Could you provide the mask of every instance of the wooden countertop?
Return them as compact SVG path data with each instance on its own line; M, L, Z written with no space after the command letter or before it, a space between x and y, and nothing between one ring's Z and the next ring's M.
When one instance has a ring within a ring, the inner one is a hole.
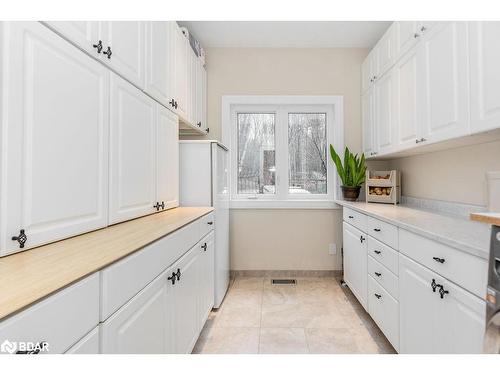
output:
M0 319L4 318L77 281L111 264L212 211L212 207L181 207L115 225L12 255L0 259Z
M470 216L471 220L485 223L497 226L500 226L500 213L491 213L487 212L489 213L472 213Z

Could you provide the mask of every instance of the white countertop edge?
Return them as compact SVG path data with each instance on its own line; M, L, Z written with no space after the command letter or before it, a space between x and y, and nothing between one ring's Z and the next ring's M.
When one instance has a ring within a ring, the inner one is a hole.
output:
M355 205L358 203L367 203L365 202L351 202L340 200L335 200L336 203L344 207L346 207L396 226L399 228L409 231L456 249L487 260L489 259L489 248L485 249L468 244L463 242L457 241L452 238L444 236L436 232L430 232L413 225L378 214L361 208ZM426 212L433 215L444 216L442 218L455 219L445 215L440 215L440 213L421 210L411 207L405 206L403 208L417 211L421 213ZM461 220L459 217L455 220Z

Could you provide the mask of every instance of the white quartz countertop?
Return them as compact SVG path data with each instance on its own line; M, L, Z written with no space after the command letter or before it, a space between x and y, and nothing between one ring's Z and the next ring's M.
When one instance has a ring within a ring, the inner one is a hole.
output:
M394 205L360 202L350 202L337 199L336 203L397 226L401 228L471 254L485 259L489 258L490 225L483 223L475 222L462 218L450 216L436 212L426 211L403 205Z

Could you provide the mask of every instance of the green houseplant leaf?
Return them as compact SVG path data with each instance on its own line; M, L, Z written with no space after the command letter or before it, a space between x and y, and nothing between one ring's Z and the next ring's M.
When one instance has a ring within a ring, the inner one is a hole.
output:
M364 155L359 156L358 154L354 154L346 147L344 151L344 157L343 164L340 157L331 144L330 147L330 152L332 160L335 165L343 186L348 187L356 187L360 186L364 183L366 170L365 159Z

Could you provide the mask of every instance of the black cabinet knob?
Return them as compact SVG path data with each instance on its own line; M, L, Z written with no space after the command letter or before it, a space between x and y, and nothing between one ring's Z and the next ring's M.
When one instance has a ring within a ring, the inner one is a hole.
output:
M204 251L206 252L207 248L207 243L204 243L201 247L203 250Z
M112 54L111 48L108 46L106 51L102 53L105 55L107 55L108 59L110 59Z
M434 257L433 258L436 262L441 263L441 264L445 262L445 259L444 258Z
M376 293L374 294L377 299L380 299L382 296L379 294Z
M172 275L166 279L171 280L173 286L174 284L175 286L176 277L176 273L172 272Z
M173 99L171 99L168 103L173 107L175 108L175 100Z
M354 217L350 215L348 217L349 219L353 219Z
M179 281L181 277L181 271L178 267L176 275L177 279L177 281Z
M381 254L381 251L377 250L374 250L374 253L378 255Z
M158 206L161 207L162 210L166 209L165 208L165 204L163 200L161 204L161 205Z
M361 235L360 238L360 242L362 243L367 239Z
M376 228L372 229L376 232L380 232L382 230L378 228Z
M160 211L159 210L160 207L159 202L155 202L157 203L154 205L153 204L153 208L157 209L156 210L156 211Z
M24 248L24 246L27 240L27 236L24 229L21 229L19 234L18 236L14 236L10 239L19 243L19 246L20 248Z
M209 225L213 225L213 221L210 221L206 223Z
M197 125L199 127L201 127L202 123L200 122L198 122Z
M449 291L445 290L444 289L442 285L440 285L439 294L440 294L440 298L443 299L445 294L449 294Z
M375 272L375 274L377 277L381 277L382 274L378 272Z
M98 44L93 44L93 48L96 48L97 49L97 53L101 53L101 52L103 48L101 39L100 41L99 39Z

